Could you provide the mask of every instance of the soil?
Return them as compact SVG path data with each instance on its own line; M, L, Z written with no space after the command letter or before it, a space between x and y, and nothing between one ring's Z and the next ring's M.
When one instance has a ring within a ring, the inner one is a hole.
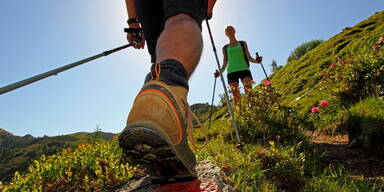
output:
M340 164L344 167L347 174L354 178L359 179L366 179L384 183L384 159L378 157L374 154L361 149L355 147L349 143L347 134L330 136L331 135L320 135L316 133L309 133L308 136L310 136L310 142L315 144L327 154L325 159L325 163L332 164Z

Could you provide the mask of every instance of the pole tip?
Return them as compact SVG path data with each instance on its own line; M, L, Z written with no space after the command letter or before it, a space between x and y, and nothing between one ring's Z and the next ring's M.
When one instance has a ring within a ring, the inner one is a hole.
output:
M244 144L240 143L238 143L237 142L236 147L240 149L244 147Z

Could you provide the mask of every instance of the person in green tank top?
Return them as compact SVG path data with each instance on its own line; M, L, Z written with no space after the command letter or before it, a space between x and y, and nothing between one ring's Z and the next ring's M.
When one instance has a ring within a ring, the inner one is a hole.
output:
M240 79L244 87L245 93L248 93L248 91L252 86L253 79L251 73L249 69L249 62L256 63L261 63L262 59L261 56L254 58L250 56L249 51L247 45L245 41L237 41L235 34L236 32L233 26L229 25L225 27L225 33L229 40L229 43L224 46L222 50L223 52L223 65L220 72L224 72L227 67L227 74L228 84L230 85L232 94L234 98L234 102L237 103L240 101L239 80ZM215 78L220 76L219 70L214 73Z

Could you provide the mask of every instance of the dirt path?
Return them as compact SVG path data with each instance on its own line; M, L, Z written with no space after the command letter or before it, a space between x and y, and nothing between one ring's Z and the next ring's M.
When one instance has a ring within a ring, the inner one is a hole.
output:
M359 149L348 147L348 135L335 135L337 136L319 135L315 133L313 134L309 134L311 142L317 145L327 153L326 163L333 164L339 164L343 165L347 172L351 177L358 178L362 178L362 177L382 182L384 182L384 160L374 156L372 154L361 149Z

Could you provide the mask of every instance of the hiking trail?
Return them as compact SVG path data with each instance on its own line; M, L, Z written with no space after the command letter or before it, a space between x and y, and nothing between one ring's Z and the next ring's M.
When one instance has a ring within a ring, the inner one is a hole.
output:
M345 169L346 173L351 177L357 179L361 179L366 178L378 182L384 182L384 160L365 150L353 147L349 144L348 135L346 134L336 135L332 136L328 135L323 135L316 133L309 133L305 133L310 137L310 142L318 146L322 150L326 153L325 162L327 164L337 165L338 164L342 165Z

